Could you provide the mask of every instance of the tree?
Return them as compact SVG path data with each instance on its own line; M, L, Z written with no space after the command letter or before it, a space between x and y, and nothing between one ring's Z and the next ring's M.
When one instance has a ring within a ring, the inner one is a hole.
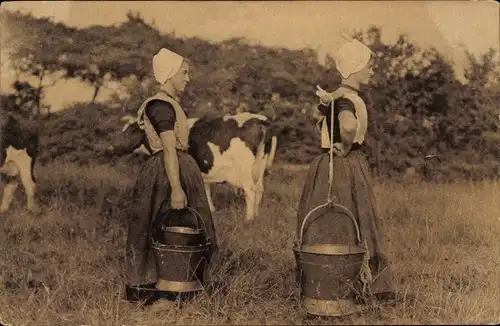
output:
M135 76L141 81L147 76L151 75L151 59L161 46L161 40L159 32L154 28L146 23L140 16L129 12L127 16L128 20L118 26L92 26L78 30L75 34L76 41L72 49L64 58L62 65L68 72L68 77L77 77L94 88L93 96L91 101L94 102L103 86L110 80L119 81L126 77Z
M65 54L69 52L73 43L73 34L75 30L61 23L55 23L49 18L36 18L29 14L22 14L20 11L12 12L5 10L1 14L7 36L1 44L9 55L10 61L17 75L25 74L38 77L37 93L35 103L33 107L32 116L38 116L40 109L40 104L43 94L43 89L54 85L64 76L65 72L61 70L61 64ZM46 79L51 79L50 83Z

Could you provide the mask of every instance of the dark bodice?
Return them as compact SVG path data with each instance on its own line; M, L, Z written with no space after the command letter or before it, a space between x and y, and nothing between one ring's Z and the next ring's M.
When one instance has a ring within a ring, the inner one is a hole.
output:
M160 100L152 100L146 105L145 113L153 126L158 135L162 132L166 131L173 130L175 125L176 117L175 111L173 107L170 103Z
M339 114L343 111L348 111L352 113L356 116L354 104L350 100L343 98L341 98L334 101L334 122L333 139L333 143L341 142L340 129ZM332 138L330 134L331 114L331 104L326 105L319 104L318 109L322 114L326 116L326 119L328 127L328 132L331 141ZM353 150L359 149L360 144L354 142L352 149Z

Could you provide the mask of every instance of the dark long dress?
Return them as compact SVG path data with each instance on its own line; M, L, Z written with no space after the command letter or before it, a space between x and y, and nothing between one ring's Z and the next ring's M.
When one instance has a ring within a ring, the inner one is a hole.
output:
M129 224L126 255L127 299L132 300L144 300L151 296L158 279L154 256L149 238L152 226L159 221L153 219L160 215L160 210L165 211L171 208L171 186L164 166L163 151L160 151L148 159L143 165L134 187L133 194L133 202L129 214ZM177 152L181 185L187 197L187 205L195 210L203 217L207 230L207 234L212 243L212 254L216 254L217 246L215 231L202 176L198 166L193 158L186 152L178 150ZM157 133L167 130L174 130L175 112L169 103L156 100L149 103L146 112Z
M390 263L385 253L384 241L379 223L379 216L369 174L366 158L361 149L361 144L354 143L350 153L345 157L334 156L333 165L333 176L332 195L336 197L336 203L347 207L355 217L359 226L361 237L367 241L368 248L370 255L369 266L374 280L370 287L371 292L378 297L390 298L394 295L393 276ZM329 182L329 153L326 149L324 153L315 158L309 169L299 204L297 216L297 235L298 237L303 220L312 209L327 202ZM334 212L328 212L309 224L303 238L303 244L324 243L354 243L355 237L355 229L353 223L343 215L338 215ZM347 110L355 114L354 105L347 99L343 98L334 102L334 142L340 142L340 133L338 115L342 110ZM327 122L330 123L330 107L319 108L327 115Z

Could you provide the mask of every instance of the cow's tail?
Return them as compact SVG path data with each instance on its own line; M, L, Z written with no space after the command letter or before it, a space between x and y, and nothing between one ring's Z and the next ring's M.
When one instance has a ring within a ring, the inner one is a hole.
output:
M273 135L272 135L271 139L266 142L266 148L265 152L269 155L267 159L266 165L266 169L269 169L272 165L274 160L277 147L277 136ZM270 145L269 143L270 141ZM269 151L268 149L269 147Z
M272 166L275 156L277 148L278 143L277 138L273 131L272 126L269 122L266 126L265 131L265 137L264 141L265 145L264 152L265 155L268 155L266 163L266 170L270 168Z

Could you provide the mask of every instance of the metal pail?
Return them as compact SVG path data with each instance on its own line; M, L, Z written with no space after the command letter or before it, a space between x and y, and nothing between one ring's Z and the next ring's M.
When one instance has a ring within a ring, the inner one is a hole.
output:
M195 210L188 208L180 210L170 209L160 217L160 220L154 232L154 240L165 245L174 245L179 246L186 245L184 246L198 245L204 242L204 236L203 231L200 227L199 220L197 214L192 212ZM190 215L194 215L195 219L196 225L186 225L187 219L185 213L190 213ZM177 219L178 223L184 225L166 225L166 219Z
M354 216L343 206L335 204L327 204L312 210L304 219L302 223L298 241L293 249L300 278L300 304L308 314L326 316L347 316L360 310L355 301L355 292L361 288L361 283L358 278L367 249L361 243L359 228ZM302 240L306 221L314 214L318 217L320 213L332 208L339 210L349 216L355 227L357 244L321 244L303 245Z
M202 243L202 230L188 227L178 226L169 226L167 227L160 227L163 232L163 238L161 241L162 244L169 245L189 246L198 245Z
M210 253L211 244L210 239L206 238L206 227L204 221L197 211L191 208L187 207L185 209L193 213L199 222L200 219L204 227L204 235L199 228L182 227L178 226L172 227L171 226L163 228L165 238L160 241L156 241L152 238L152 246L155 257L159 281L157 283L156 288L162 291L179 292L191 292L198 291L203 289L203 277L207 264L207 260Z

